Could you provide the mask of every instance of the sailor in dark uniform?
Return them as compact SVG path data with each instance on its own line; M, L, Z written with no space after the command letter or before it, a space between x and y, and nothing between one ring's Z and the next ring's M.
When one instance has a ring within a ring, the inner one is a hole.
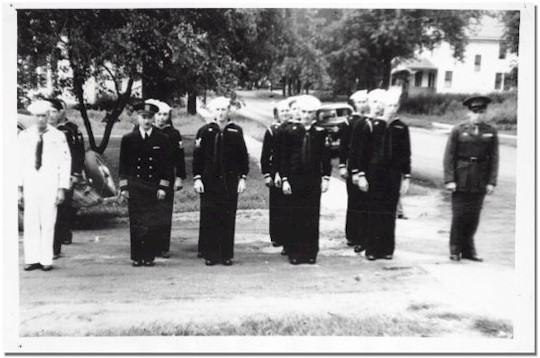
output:
M156 240L156 255L165 258L170 258L170 253L169 255L171 237L172 217L175 192L182 189L183 185L182 181L186 178L185 160L183 143L181 133L173 126L172 119L172 109L168 104L161 101L153 100L147 100L146 103L151 103L156 105L159 109L155 116L155 125L169 140L169 148L173 151L170 154L171 163L169 183L164 203L166 210L161 221L162 225L159 230Z
M265 181L265 185L269 188L269 230L271 242L274 247L278 247L283 245L284 229L285 229L284 220L286 220L286 215L284 211L284 195L281 189L281 184L279 180L279 171L278 173L279 165L279 145L281 128L282 124L288 121L289 117L289 106L288 101L283 100L277 103L275 110L276 119L266 131L264 138L260 161L262 173Z
M165 208L165 201L166 193L169 188L172 168L169 156L171 152L168 138L153 126L154 116L158 111L158 107L149 103L139 103L134 108L138 115L138 129L123 136L120 149L119 171L120 183L120 200L128 199L128 206L130 222L131 250L131 258L135 267L142 266L154 266L157 239Z
M194 186L195 191L200 194L201 202L199 242L199 254L205 258L205 263L210 266L219 262L228 266L233 264L232 259L234 255L234 236L238 194L243 192L246 188L246 180L249 168L249 159L242 128L229 120L230 99L223 97L219 97L209 102L209 107L215 116L215 120L205 125L197 131L193 160Z
M331 171L330 152L325 129L315 126L316 111L320 108L321 104L317 98L307 95L297 97L296 101L302 118L301 122L293 120L282 132L281 161L280 168L283 182L282 187L283 193L288 196L287 203L289 217L288 232L286 233L287 251L291 264L309 263L314 265L319 249L319 223L321 194L328 190Z
M466 99L463 103L468 109L468 121L457 125L453 128L447 143L444 159L444 178L447 190L452 191L452 220L450 238L450 260L458 261L462 258L480 262L482 260L477 254L474 243L474 236L478 226L484 198L486 194L492 194L497 183L498 168L499 162L498 134L495 127L485 122L485 114L487 106L492 100L483 96L474 96Z
M374 260L378 258L392 259L395 247L395 231L396 209L399 197L407 192L410 184L411 158L410 139L408 126L396 116L401 94L400 90L391 90L384 93L379 100L385 104L383 117L372 119L371 126L365 126L362 138L354 152L355 157L353 161L354 169L359 177L358 181L359 189L367 193L369 209L366 242L366 256L368 260Z
M367 220L367 213L365 193L359 190L357 181L358 177L353 176L348 166L351 144L352 139L356 141L361 140L362 129L367 120L366 115L369 109L367 90L361 90L352 94L349 98L355 108L355 112L348 116L347 121L342 128L339 149L339 168L340 176L346 180L347 192L347 208L345 232L348 246L355 246L355 252L362 252L363 246L361 241L363 228ZM358 138L352 136L353 131Z
M77 125L66 118L66 105L64 101L57 99L48 99L52 106L49 119L49 124L55 127L59 130L64 133L70 151L71 159L71 168L70 187L65 193L65 198L63 203L57 207L57 217L55 227L53 250L53 259L57 259L61 257L61 244L68 245L72 244L72 233L71 228L73 224L75 216L75 211L72 206L73 202L74 185L82 180L85 162L85 154L84 139L82 134Z

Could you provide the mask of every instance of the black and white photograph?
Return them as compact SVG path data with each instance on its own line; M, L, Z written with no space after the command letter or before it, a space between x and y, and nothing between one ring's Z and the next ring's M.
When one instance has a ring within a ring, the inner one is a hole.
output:
M536 353L536 6L531 3L440 3L294 3L264 1L260 3L119 2L3 3L2 11L3 211L4 353L406 353L457 354Z

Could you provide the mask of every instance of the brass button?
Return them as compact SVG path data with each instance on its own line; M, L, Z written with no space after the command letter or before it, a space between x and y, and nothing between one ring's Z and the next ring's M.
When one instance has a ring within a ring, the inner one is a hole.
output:
M154 159L151 157L149 157L149 160L152 161Z
M149 169L152 169L154 167L150 166L149 165Z

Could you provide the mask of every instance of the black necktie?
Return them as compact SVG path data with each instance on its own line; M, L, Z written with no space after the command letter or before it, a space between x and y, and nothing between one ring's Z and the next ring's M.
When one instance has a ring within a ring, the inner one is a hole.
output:
M42 164L43 143L43 134L39 134L39 137L36 148L36 155L35 166L36 170L39 170L41 168Z
M145 141L148 140L149 137L147 132L145 132Z
M311 151L310 145L311 139L309 133L309 131L306 131L305 134L302 147L302 156L304 167L307 167L309 162L310 162L310 149Z

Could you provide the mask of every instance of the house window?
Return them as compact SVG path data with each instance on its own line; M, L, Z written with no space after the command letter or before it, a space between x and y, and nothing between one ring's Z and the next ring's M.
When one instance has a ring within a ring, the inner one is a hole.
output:
M446 71L445 74L445 86L446 88L450 88L452 85L452 80L453 72L451 71Z
M416 87L420 87L422 86L423 72L421 71L419 71L415 73L415 85Z
M481 65L481 55L476 55L475 58L475 63L474 61L475 67L475 71L480 71Z
M502 73L496 73L495 76L495 90L500 90L502 87Z
M435 74L434 72L430 72L428 75L428 87L431 88L435 87Z
M507 48L504 42L500 41L502 42L499 42L499 59L504 59L506 58Z

